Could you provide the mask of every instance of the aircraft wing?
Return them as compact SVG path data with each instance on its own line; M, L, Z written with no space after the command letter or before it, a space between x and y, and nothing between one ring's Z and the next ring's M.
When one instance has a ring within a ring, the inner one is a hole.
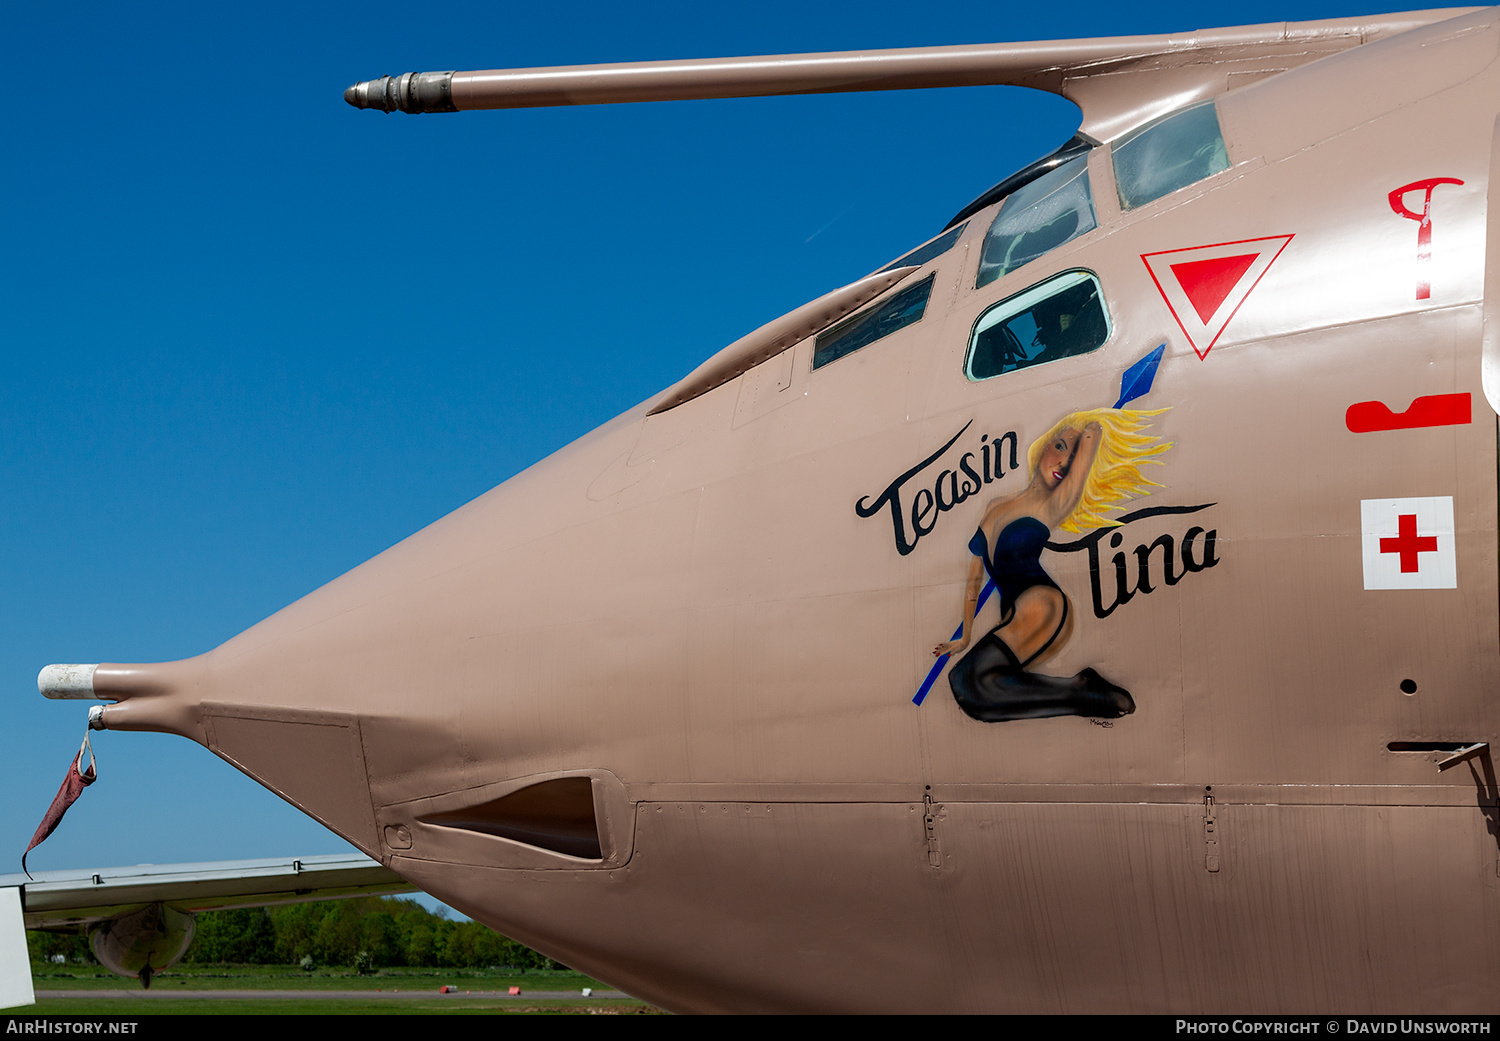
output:
M377 862L364 856L339 854L289 859L265 859L37 872L29 878L24 874L0 875L0 1009L34 1003L25 929L82 932L97 924L119 920L142 908L159 902L187 915L209 910L275 905L362 895L382 895L417 891L413 886Z
M35 872L30 880L25 874L0 875L0 888L18 888L25 928L74 931L150 903L161 902L188 913L229 908L265 906L361 895L382 895L417 891L414 887L377 862L360 854L343 854L286 859L265 859Z

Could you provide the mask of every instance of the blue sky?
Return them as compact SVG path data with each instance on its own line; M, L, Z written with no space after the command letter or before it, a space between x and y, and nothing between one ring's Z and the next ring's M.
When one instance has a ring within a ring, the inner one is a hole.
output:
M1326 4L902 3L734 2L714 4L451 4L416 7L369 5L15 5L0 50L10 86L0 267L0 698L0 845L19 858L83 734L86 704L43 702L34 675L47 662L157 661L206 651L650 395L755 326L879 266L936 233L974 195L1071 136L1077 110L1051 95L1003 88L699 102L412 117L353 111L340 99L343 86L385 73L1132 34L1403 9ZM101 776L30 865L63 868L341 852L345 843L191 742L158 734L95 734Z

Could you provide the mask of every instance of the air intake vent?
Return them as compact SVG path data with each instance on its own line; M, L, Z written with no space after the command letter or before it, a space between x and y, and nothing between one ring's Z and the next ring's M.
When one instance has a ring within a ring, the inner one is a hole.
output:
M470 807L419 817L425 823L501 837L570 856L598 860L602 854L590 777L565 777L541 782L510 793L500 798Z

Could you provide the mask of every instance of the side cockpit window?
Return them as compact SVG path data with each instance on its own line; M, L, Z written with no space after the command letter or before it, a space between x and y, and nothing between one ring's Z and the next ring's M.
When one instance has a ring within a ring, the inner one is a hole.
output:
M813 370L846 356L920 320L923 316L933 286L935 275L929 275L921 281L896 293L885 301L848 319L817 335L812 364Z
M935 274L929 274L926 278L902 290L880 304L845 320L818 334L815 345L812 367L816 369L850 354L920 320L923 316L934 282ZM919 267L947 253L959 239L967 225L960 223L943 234L892 262L877 273L904 267Z
M966 221L948 229L941 235L880 269L881 272L893 270L900 267L923 265L944 254L953 247L967 226Z
M1209 101L1160 118L1134 131L1114 144L1111 150L1121 206L1125 211L1147 203L1229 168L1229 161L1214 102Z
M1097 222L1087 170L1087 153L1072 159L1011 193L1004 202L985 238L976 286L982 287L1065 243L1094 229Z
M1076 270L1062 273L1002 301L983 312L972 329L965 374L972 380L983 380L1015 370L1092 352L1109 339L1110 325L1098 278L1088 271Z

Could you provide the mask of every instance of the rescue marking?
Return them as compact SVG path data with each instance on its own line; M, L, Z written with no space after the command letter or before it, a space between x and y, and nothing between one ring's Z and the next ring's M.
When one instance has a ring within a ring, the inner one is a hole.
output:
M1400 513L1398 517L1398 536L1394 538L1381 538L1379 541L1380 553L1398 553L1401 573L1410 573L1419 571L1419 554L1425 552L1437 552L1439 542L1435 536L1418 537L1416 527L1417 519L1416 514Z
M1469 424L1472 420L1472 406L1470 393L1418 396L1404 412L1395 413L1381 401L1365 401L1350 405L1346 411L1345 421L1347 429L1354 433L1361 433L1440 426Z
M1441 184L1463 185L1464 181L1455 178L1437 177L1416 181L1398 188L1389 193L1388 199L1393 212L1402 217L1418 222L1418 232L1416 266L1416 286L1415 299L1420 300L1430 299L1431 293L1429 266L1431 259L1432 218L1431 214L1433 190ZM1404 198L1407 194L1421 190L1424 194L1421 213L1414 212L1405 205Z
M1295 235L1289 234L1149 253L1140 255L1170 311L1200 359L1205 359L1249 295Z
M1457 587L1455 527L1452 496L1361 500L1362 553L1365 589L1436 589Z

